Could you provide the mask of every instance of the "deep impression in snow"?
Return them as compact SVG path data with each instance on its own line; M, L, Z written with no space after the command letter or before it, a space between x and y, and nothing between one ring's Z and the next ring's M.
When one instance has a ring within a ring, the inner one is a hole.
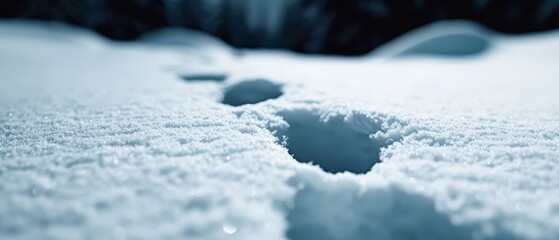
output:
M268 239L275 240L456 239L559 240L559 70L559 0L495 1L473 0L445 1L319 0L203 0L51 1L27 0L0 2L0 239Z

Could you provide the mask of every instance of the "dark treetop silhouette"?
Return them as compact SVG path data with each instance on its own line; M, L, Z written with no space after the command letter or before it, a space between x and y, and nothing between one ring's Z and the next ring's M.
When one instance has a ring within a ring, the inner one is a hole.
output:
M237 47L245 47L286 48L301 52L335 54L361 54L366 53L383 43L405 32L422 25L441 19L468 19L479 22L495 30L508 33L518 33L547 30L559 27L559 0L415 0L275 0L269 1L253 0L93 0L9 0L0 2L0 18L27 18L57 20L91 28L109 37L123 40L134 39L144 32L167 26L187 27L207 32L216 36Z

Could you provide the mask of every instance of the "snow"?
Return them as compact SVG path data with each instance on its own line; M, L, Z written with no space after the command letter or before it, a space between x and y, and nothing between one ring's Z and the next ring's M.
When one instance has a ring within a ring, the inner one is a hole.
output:
M385 48L360 58L305 56L287 52L256 50L235 50L204 34L174 29L158 32L132 43L113 42L81 29L50 23L2 21L0 27L0 239L418 239L559 239L559 115L555 61L559 61L559 32L514 37L498 35L466 22L442 22L402 37ZM481 38L488 46L458 53L452 56L426 48L405 52L442 36L458 37L457 48Z

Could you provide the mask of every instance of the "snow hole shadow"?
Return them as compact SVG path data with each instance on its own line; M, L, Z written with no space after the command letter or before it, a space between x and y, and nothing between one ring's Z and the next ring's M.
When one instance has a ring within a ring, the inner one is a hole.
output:
M227 78L227 74L183 74L179 76L182 80L189 82L222 82Z
M472 229L467 226L457 226L453 224L448 216L438 212L432 200L419 194L406 191L395 185L362 186L351 179L326 177L311 171L300 171L288 182L297 189L293 202L287 213L286 218L289 224L286 235L289 240L319 239L324 240L341 240L350 239L354 240L377 239L447 239L466 240L471 239Z
M282 132L276 132L279 139L285 139L284 143L291 155L298 161L302 163L311 163L318 166L325 171L330 173L349 172L356 174L362 174L371 170L373 165L380 162L380 155L381 149L389 145L386 138L382 137L375 137L374 134L382 130L382 121L361 113L354 113L347 115L322 116L322 115L313 111L306 110L283 111L279 113L290 126Z
M254 104L271 99L275 99L280 97L283 94L281 85L267 80L259 79L249 80L240 82L229 87L225 91L222 103L233 106L239 106L249 104Z

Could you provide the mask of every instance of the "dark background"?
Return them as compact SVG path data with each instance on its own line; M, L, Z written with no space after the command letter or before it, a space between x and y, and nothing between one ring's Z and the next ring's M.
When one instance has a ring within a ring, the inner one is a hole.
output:
M467 19L475 21L497 31L514 34L554 29L559 27L559 0L427 0L1 0L0 5L0 18L19 18L53 20L61 21L93 29L110 38L121 40L135 39L144 32L168 26L187 27L210 33L237 47L250 48L284 48L300 52L313 53L354 55L363 54L407 31L434 21L445 19Z

